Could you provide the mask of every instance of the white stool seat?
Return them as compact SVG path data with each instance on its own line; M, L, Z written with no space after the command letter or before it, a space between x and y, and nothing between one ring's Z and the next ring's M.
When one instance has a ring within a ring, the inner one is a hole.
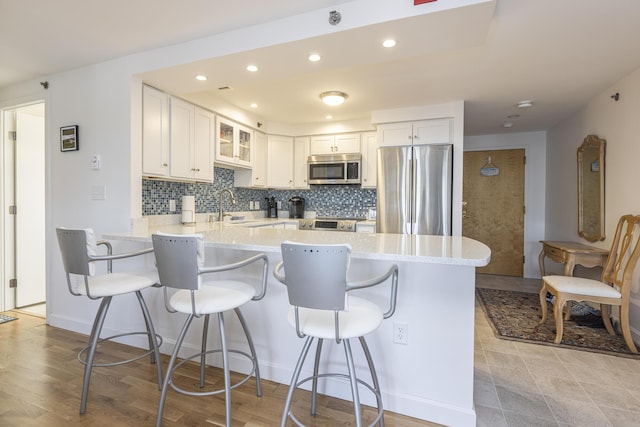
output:
M227 311L241 306L249 301L256 295L256 288L243 282L235 281L226 281L222 280L217 281L204 282L199 290L194 293L195 307L195 315L199 316L205 314L217 313ZM170 298L170 306L175 310L184 313L191 314L193 310L191 296L191 291L185 289L177 292Z
M349 296L348 310L339 312L339 339L348 339L363 336L377 329L381 324L383 320L383 312L376 304L361 298ZM335 321L334 312L326 310L311 309L299 307L299 318L300 332L306 335L324 339L336 339ZM291 326L296 327L295 312L295 308L291 307L288 314L288 320Z
M144 273L114 273L97 276L89 276L88 280L92 298L99 298L109 296L121 295L141 290L152 286L159 283L157 272L150 272ZM73 289L77 294L86 296L86 289L84 284L72 284Z

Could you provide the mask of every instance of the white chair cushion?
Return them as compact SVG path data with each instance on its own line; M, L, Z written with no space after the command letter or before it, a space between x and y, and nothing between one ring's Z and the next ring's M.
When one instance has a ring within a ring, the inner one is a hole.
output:
M157 272L146 272L144 273L115 273L88 277L89 289L91 296L95 298L102 297L120 295L144 289L152 286L158 283L158 276ZM75 285L75 292L82 295L86 295L86 290L84 285L84 281L80 280Z
M206 281L199 290L194 291L195 295L195 314L200 315L218 313L237 308L249 301L255 296L256 292L254 287L244 282L228 280ZM191 290L180 290L171 296L169 304L173 309L183 313L192 314Z
M349 301L349 310L339 312L340 339L346 339L363 336L373 331L379 327L383 320L383 314L381 309L375 304L359 297L350 296ZM325 339L335 339L335 320L334 311L299 308L300 329L304 334L315 337ZM295 328L295 310L292 306L289 311L288 318L289 323Z
M562 293L567 293L610 298L621 298L621 295L619 291L613 287L600 281L584 278L568 276L554 275L552 276L544 276L543 279L547 286L552 288Z

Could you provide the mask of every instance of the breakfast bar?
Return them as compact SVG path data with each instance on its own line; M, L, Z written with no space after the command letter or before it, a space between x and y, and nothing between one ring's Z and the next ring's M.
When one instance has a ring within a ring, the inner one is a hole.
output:
M232 262L255 253L263 253L268 256L271 270L281 258L280 245L285 241L320 244L349 243L353 249L348 279L355 280L382 273L394 262L399 268L398 300L395 314L367 338L379 375L385 409L417 418L450 426L476 426L476 417L473 400L475 268L486 265L490 258L490 249L480 242L464 237L311 231L264 227L269 224L278 225L287 220L275 220L199 223L192 226L174 225L134 227L134 231L105 233L102 237L130 247L151 246L151 233L191 234L201 233L205 239L207 265ZM248 304L242 309L253 335L263 378L285 384L289 382L302 342L287 322L288 299L284 287L270 274L266 297L261 301ZM165 311L161 293L152 288L146 296L158 333L166 338L161 352L169 353L181 321ZM319 391L324 394L350 400L349 382L335 379ZM383 301L388 295L387 285L358 291L373 301ZM230 323L229 344L243 346L238 325ZM341 370L343 358L331 344L327 345L334 369ZM397 323L406 328L407 338L403 343L396 342L394 331ZM184 345L187 353L198 346L198 336L187 336ZM232 359L231 369L244 372L248 369L243 359ZM366 360L362 354L354 354L356 369L366 369ZM245 281L260 275L260 270L239 272ZM374 397L367 394L361 397L364 404L375 406ZM152 269L153 256L145 260Z

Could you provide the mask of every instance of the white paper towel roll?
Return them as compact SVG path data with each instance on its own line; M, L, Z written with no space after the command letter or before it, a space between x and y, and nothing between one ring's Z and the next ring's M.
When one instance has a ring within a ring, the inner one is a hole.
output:
M195 223L195 196L182 196L182 224L191 224Z

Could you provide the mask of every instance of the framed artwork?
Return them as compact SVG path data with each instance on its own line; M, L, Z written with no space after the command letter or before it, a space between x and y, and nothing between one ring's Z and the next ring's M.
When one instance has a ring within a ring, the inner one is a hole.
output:
M78 131L78 125L73 125L71 126L60 127L60 150L64 152L65 151L72 151L79 150Z

